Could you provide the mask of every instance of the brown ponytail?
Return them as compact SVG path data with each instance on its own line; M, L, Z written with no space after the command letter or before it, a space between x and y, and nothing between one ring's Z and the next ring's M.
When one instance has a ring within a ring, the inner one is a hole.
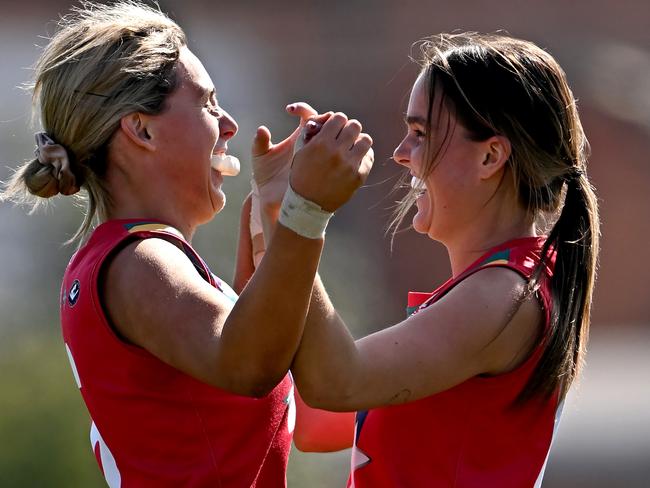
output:
M559 384L561 397L565 396L568 388L580 371L584 360L589 330L591 305L595 279L599 246L599 222L596 196L585 173L579 169L568 172L566 180L566 192L561 214L550 232L542 252L547 259L555 252L554 272L551 282L553 301L551 328L541 360L519 399L524 400L539 392L550 396ZM530 286L535 286L539 279L543 268L540 266Z

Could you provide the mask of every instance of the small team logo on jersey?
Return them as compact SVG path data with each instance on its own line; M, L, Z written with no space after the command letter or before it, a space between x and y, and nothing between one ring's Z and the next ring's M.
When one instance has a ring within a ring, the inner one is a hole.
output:
M79 280L75 280L72 284L72 285L68 294L68 303L70 307L74 306L78 300L80 293L80 284Z

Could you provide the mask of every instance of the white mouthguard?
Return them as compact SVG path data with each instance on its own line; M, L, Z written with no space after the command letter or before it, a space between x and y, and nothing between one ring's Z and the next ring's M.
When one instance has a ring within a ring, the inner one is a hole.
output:
M235 176L239 174L240 170L240 163L237 157L229 155L220 154L216 154L211 157L211 167L216 170L220 172L223 176Z
M426 187L424 181L414 176L413 176L410 183L411 188L418 191L422 192L426 191Z

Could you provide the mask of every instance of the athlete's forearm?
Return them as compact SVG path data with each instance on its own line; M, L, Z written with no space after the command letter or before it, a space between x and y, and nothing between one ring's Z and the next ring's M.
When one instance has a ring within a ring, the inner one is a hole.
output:
M246 286L224 324L219 346L219 368L234 368L239 374L230 373L233 382L242 381L247 381L251 378L259 378L259 394L263 395L278 383L288 371L299 344L310 300L311 288L318 265L323 243L322 239L307 239L278 224L267 251L267 255Z
M238 294L240 294L252 276L255 270L251 237L249 229L250 224L251 204L251 194L243 201L240 217L240 224L233 284L234 291Z
M291 367L292 373L303 396L311 406L336 410L345 410L343 399L347 398L351 393L345 393L351 386L350 368L356 357L356 348L352 337L333 305L318 274L316 274L314 281L305 328L298 351ZM265 240L268 241L277 224L278 212L271 208L261 208L261 216Z
M292 366L292 372L302 396L306 403L313 407L336 411L346 411L355 410L352 401L357 388L360 368L359 354L353 338L343 321L336 311L318 275L315 280L305 328L298 352Z

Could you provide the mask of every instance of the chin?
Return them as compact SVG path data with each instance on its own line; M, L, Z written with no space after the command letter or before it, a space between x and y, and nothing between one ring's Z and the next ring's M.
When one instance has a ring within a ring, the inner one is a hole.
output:
M415 231L416 232L420 234L428 235L428 229L425 228L415 223L413 223L412 226Z
M427 219L418 219L414 218L412 225L413 229L418 233L426 236L432 240L442 242L441 237L440 228L434 228L433 224Z
M412 226L414 230L418 233L428 235L430 230L431 225L430 224L430 220L427 216L423 216L419 211L413 218L412 222Z
M226 196L220 188L216 194L211 197L212 202L213 215L217 214L225 207L226 203Z

